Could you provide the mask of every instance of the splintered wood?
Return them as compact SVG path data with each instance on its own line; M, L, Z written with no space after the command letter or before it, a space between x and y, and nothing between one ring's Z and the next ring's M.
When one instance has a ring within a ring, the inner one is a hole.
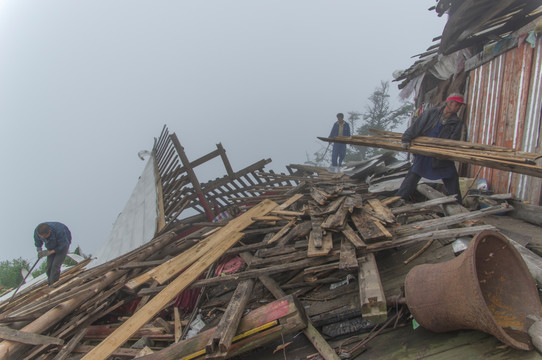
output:
M417 204L410 204L394 207L396 200L388 194L369 194L365 183L342 174L315 173L314 168L296 165L297 172L289 180L299 182L300 186L270 189L254 198L248 197L238 216L212 223L181 223L140 248L102 265L85 270L82 266L62 275L61 281L50 288L42 285L22 290L11 303L0 303L0 359L66 358L83 354L83 359L106 359L112 356L147 359L223 359L238 355L298 332L302 331L324 359L338 359L339 355L323 337L322 332L330 338L368 330L388 321L387 297L401 292L401 278L391 281L380 273L388 267L378 267L381 261L388 261L386 250L401 248L409 254L408 262L398 261L394 266L422 262L430 239L451 239L476 233L486 225L460 227L486 214L510 210L503 205L472 212L457 211L447 216L440 209L454 199L444 197ZM423 189L434 199L440 195ZM14 327L22 321L28 324L21 328ZM276 175L278 179L286 179L286 175ZM240 185L235 194L244 191ZM245 187L260 186L255 182Z

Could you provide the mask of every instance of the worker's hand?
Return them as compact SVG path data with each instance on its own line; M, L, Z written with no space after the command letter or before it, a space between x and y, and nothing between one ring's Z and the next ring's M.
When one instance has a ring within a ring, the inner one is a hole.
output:
M49 255L49 250L41 250L39 251L38 252L38 259L40 259L41 258Z
M402 142L401 146L403 150L407 150L410 146L410 143L408 142Z

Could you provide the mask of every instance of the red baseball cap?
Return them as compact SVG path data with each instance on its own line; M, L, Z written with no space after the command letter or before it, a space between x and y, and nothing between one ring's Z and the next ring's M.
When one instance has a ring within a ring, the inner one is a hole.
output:
M466 104L462 95L460 94L452 94L445 100L448 101L453 101L457 102L461 104Z

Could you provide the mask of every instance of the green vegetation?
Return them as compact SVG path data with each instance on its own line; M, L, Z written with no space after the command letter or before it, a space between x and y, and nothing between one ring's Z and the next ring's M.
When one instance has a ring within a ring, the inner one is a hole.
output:
M31 258L31 262L28 261L20 257L20 258L9 261L10 260L0 261L0 293L2 292L1 288L8 289L17 288L24 278L23 271L26 275L36 260ZM38 267L34 269L31 276L36 277L46 272L47 261L44 257L41 261ZM74 260L67 256L63 264L67 266L72 266L78 264ZM90 256L84 255L78 245L73 253L86 258Z

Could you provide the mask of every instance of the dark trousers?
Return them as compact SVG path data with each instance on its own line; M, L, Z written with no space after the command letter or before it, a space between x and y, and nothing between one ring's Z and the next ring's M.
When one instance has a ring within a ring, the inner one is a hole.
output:
M401 198L406 200L415 190L418 183L421 178L421 176L409 170L399 189L396 194L396 196L400 196ZM456 170L453 177L447 178L442 178L446 191L446 195L457 195L457 199L458 203L462 204L462 197L460 192L459 177Z
M346 146L345 144L341 144L335 143L332 148L332 166L341 166L346 154Z
M66 249L60 252L56 252L56 249L54 254L47 256L47 263L46 272L48 279L49 286L50 285L58 281L60 276L61 266L68 253L68 247Z

